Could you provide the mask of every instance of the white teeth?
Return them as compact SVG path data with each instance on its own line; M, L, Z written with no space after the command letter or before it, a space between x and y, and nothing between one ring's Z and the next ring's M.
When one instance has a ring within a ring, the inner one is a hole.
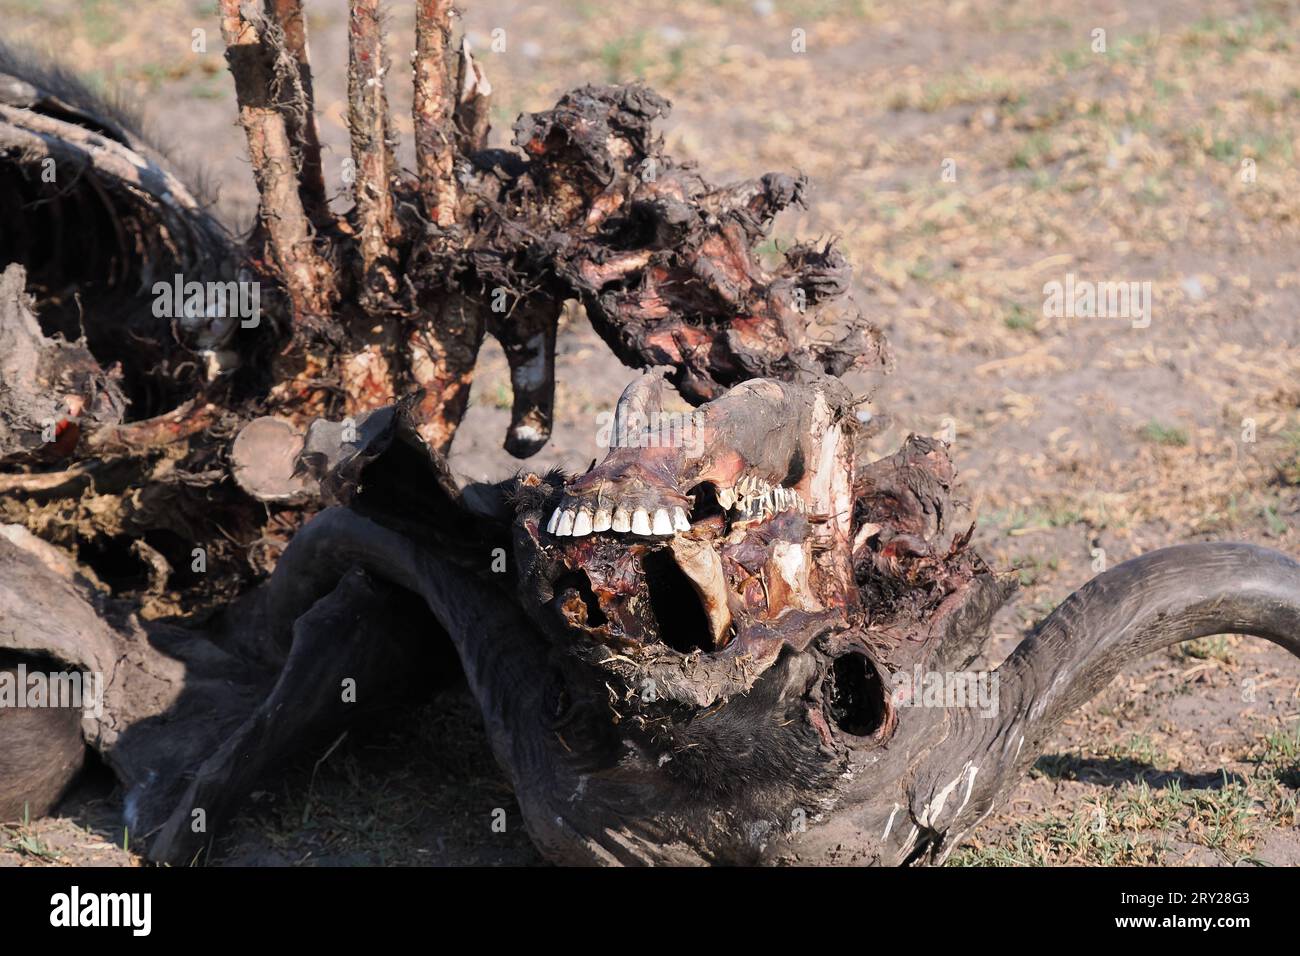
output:
M631 510L622 504L593 511L590 507L576 508L558 508L553 511L546 525L547 534L580 537L607 531L645 536L670 536L691 530L690 516L684 507ZM783 489L765 485L759 488L757 479L745 478L749 485L757 489L754 495L737 495L734 489L721 489L718 493L718 501L729 509L734 509L748 518L771 514L785 506L792 505L798 496Z
M614 512L611 526L613 531L623 533L629 532L631 529L629 512L624 507L618 507Z
M733 489L720 489L717 494L718 503L725 509L732 511L742 520L762 520L788 510L806 511L805 503L795 490L777 485L771 485L763 479L752 475L742 475Z
M633 513L621 505L613 509L604 508L594 513L585 509L579 511L558 509L553 513L547 529L549 533L559 536L569 535L579 537L610 530L620 533L630 532L641 536L671 536L677 531L690 531L689 518L684 508L678 507L671 512L665 508L658 509L652 513L647 509L636 509Z

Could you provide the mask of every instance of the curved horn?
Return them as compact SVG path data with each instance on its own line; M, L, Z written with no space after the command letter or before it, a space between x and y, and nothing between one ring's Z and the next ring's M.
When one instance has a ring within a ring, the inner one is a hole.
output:
M1224 633L1250 634L1270 640L1300 657L1300 564L1276 551L1244 543L1199 543L1163 549L1132 559L1097 577L1068 597L997 669L998 710L994 719L982 719L976 710L950 709L947 739L922 769L914 797L924 807L930 792L941 793L957 768L962 768L965 799L948 803L952 821L945 826L931 815L931 855L939 862L1003 799L1038 756L1064 717L1101 691L1126 664L1159 649L1199 637Z

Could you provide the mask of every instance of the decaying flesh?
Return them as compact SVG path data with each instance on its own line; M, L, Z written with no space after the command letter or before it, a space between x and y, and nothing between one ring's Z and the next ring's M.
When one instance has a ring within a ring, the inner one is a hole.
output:
M276 404L300 423L322 414L356 414L422 389L423 398L412 412L427 443L446 453L467 405L477 354L486 334L499 339L509 363L514 399L505 448L526 458L545 445L553 422L555 333L566 302L580 302L597 330L625 363L671 366L671 381L694 403L714 398L732 384L761 375L786 379L884 364L879 335L848 302L849 266L833 247L793 246L774 270L764 269L758 251L779 211L800 200L802 182L778 173L719 189L666 155L652 125L668 112L668 102L643 87L587 86L564 95L553 109L521 116L513 126L515 153L486 148L491 85L467 48L451 41L450 4L430 0L416 5L413 70L416 177L401 169L394 156L395 134L385 89L393 79L376 2L352 0L348 72L355 205L347 215L334 215L319 195L320 146L310 119L313 107L300 2L285 0L261 12L236 0L222 0L222 26L262 203L259 262L287 297L287 340L274 367Z
M721 695L744 691L755 676L772 663L784 645L801 651L819 630L844 625L857 611L851 552L854 417L849 394L833 379L807 386L762 379L745 382L686 416L665 414L662 407L663 374L659 370L631 383L618 403L612 432L619 442L600 465L566 485L561 500L538 527L523 525L539 552L526 558L545 578L542 594L555 590L554 604L568 628L606 649L649 649L664 654L664 694L707 707ZM675 678L676 659L694 648L718 652L704 666L718 677L696 685Z

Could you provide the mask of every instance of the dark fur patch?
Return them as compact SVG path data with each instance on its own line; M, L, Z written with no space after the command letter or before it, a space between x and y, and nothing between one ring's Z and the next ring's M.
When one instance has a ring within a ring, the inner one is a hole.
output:
M81 731L82 711L78 708L36 708L0 707L0 822L12 822L36 818L48 814L62 797L83 765L86 750ZM29 671L61 670L63 666L44 659L0 653L0 673L16 673L19 663L24 663Z

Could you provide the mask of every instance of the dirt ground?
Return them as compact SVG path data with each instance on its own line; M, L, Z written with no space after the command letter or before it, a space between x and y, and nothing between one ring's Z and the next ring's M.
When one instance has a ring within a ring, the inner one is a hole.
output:
M495 88L493 145L507 145L512 120L582 83L645 79L674 103L664 131L671 155L696 162L715 182L789 169L810 177L807 208L779 219L773 249L799 238L837 237L856 270L856 300L889 335L898 366L872 403L892 423L875 445L885 455L910 431L949 438L970 508L979 551L996 568L1019 574L1023 592L995 623L994 666L1034 623L1097 570L1156 547L1194 540L1247 540L1300 555L1300 7L1293 3L1186 0L1078 4L1056 0L694 0L688 3L465 0L464 26ZM1300 864L1300 667L1278 647L1223 635L1137 662L1065 726L1007 805L953 856L956 864ZM301 761L277 789L260 793L212 855L217 864L537 864L508 788L488 753L469 697L453 686L415 717L366 728ZM141 110L178 159L204 171L222 217L236 229L249 224L256 204L211 0L0 0L5 39L44 46ZM520 467L583 469L599 454L596 420L631 378L575 313L560 336L556 437L535 459L520 464L502 450L510 400L507 366L494 344L486 350L452 463L466 479L501 477ZM85 863L136 865L101 773L53 819L0 832L0 864ZM347 153L343 95L347 4L312 0L308 22L332 186ZM1150 325L1124 318L1045 318L1043 285L1070 275L1095 282L1151 282ZM393 107L410 156L406 56L411 47L411 2L392 2ZM192 52L194 29L206 29L206 53ZM793 30L804 30L806 53L792 50ZM505 810L505 832L493 830L495 809Z

